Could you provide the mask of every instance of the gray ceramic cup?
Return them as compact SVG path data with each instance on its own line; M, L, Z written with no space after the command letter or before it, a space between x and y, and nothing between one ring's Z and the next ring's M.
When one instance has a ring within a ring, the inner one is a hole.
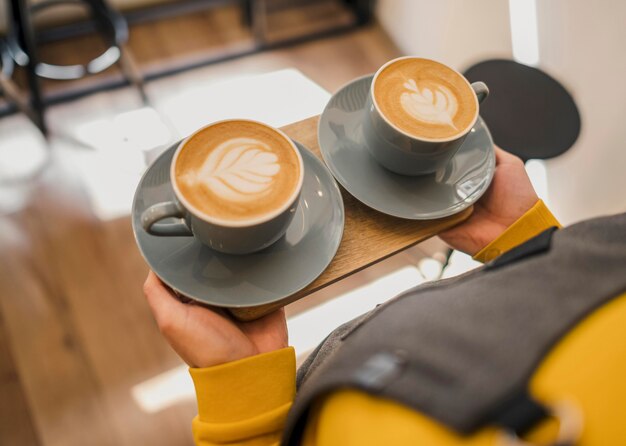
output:
M379 74L387 67L397 61L413 57L409 56L392 60L381 67L375 74L368 94L363 122L363 134L367 148L376 161L384 167L393 172L404 175L414 176L432 173L444 167L451 159L463 143L467 135L475 124L479 114L479 104L490 94L487 86L482 82L469 83L464 76L454 70L476 94L476 114L470 125L460 133L450 138L435 139L421 138L408 134L397 127L386 117L382 113L375 101L373 91Z
M141 217L142 228L151 235L160 236L193 236L201 242L214 250L229 254L249 254L268 247L280 239L285 233L295 214L297 208L304 177L304 168L302 158L299 151L293 142L281 131L265 124L254 121L277 132L290 144L297 156L300 168L300 177L293 193L280 208L259 218L242 221L228 221L201 212L190 204L181 193L176 183L174 174L176 162L186 143L197 133L213 125L224 122L220 121L208 125L200 129L181 142L173 156L170 171L170 179L176 200L155 204L144 211ZM180 220L175 223L159 223L161 220L173 217ZM230 121L245 121L243 120L226 120Z

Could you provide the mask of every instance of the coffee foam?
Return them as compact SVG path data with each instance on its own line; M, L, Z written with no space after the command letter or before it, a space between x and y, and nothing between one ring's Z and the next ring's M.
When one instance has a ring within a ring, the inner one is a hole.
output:
M385 67L376 77L373 89L375 101L382 114L399 129L412 136L430 139L444 139L463 134L473 122L476 116L477 104L474 92L465 79L453 70L442 64L426 59L408 58L398 60Z
M278 163L278 157L267 144L253 138L243 138L239 137L228 140L219 145L206 157L205 161L198 170L186 172L179 178L189 185L196 185L200 183L209 189L217 196L225 200L236 202L242 202L254 200L271 188L274 178L280 171L281 167Z
M176 183L181 194L194 207L207 216L236 221L259 218L283 207L293 194L299 183L300 171L299 159L290 143L278 132L259 123L239 120L222 122L201 130L190 138L180 152L176 161L175 172Z

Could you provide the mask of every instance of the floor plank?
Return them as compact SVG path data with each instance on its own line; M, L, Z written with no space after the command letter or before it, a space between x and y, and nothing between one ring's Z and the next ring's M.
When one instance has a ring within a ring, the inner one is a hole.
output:
M34 424L27 399L21 382L21 378L17 370L9 344L8 334L2 314L0 312L0 394L4 400L11 403L0 404L0 444L12 445L39 446L40 444Z

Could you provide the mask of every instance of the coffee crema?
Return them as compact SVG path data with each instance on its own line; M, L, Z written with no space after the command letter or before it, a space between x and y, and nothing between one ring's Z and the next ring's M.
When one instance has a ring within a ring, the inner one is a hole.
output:
M473 123L477 113L477 100L474 92L465 79L453 70L442 64L428 59L414 58L407 58L395 61L382 69L374 80L373 93L376 105L385 118L397 128L416 138L444 139L465 133Z
M196 209L207 216L232 221L240 221L260 218L282 208L293 195L300 182L301 166L299 158L290 142L276 130L257 122L241 120L232 120L217 123L199 131L190 137L178 155L174 169L175 181L181 195Z

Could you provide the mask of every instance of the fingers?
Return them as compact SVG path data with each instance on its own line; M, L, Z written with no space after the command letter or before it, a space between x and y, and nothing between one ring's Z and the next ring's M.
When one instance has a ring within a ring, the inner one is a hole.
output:
M144 294L153 313L159 327L162 332L166 331L172 328L185 310L184 304L179 301L171 290L166 287L154 273L150 271L143 287Z

